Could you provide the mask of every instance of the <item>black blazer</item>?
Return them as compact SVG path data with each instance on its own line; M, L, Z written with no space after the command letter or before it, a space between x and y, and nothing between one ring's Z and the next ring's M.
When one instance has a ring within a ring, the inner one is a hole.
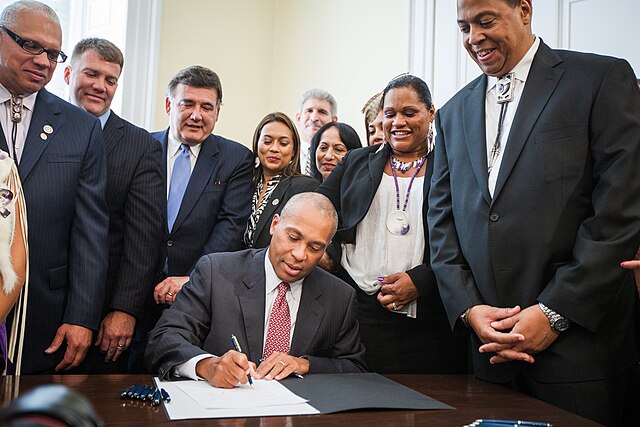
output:
M254 235L254 248L264 248L269 246L271 240L270 227L274 214L280 214L283 208L291 197L297 194L315 190L319 184L316 179L305 175L297 175L281 180L273 192L258 221Z
M356 227L362 221L369 210L377 189L380 184L391 151L389 145L385 144L350 150L329 176L325 182L316 190L328 197L334 205L339 215L340 223L336 234L333 240L337 247L342 243L355 243ZM445 317L444 310L441 302L435 277L429 263L429 238L426 218L428 206L427 199L429 191L429 184L433 169L433 152L428 155L425 171L423 193L423 213L425 248L423 263L407 271L420 295L418 299L418 318L442 321ZM339 265L342 260L334 259Z
M59 326L63 323L78 325L94 330L99 328L104 298L108 253L107 237L109 220L106 199L107 172L102 130L98 119L41 88L38 93L30 125L18 170L23 185L27 214L29 253L29 288L23 358L22 373L34 373L55 367L63 359L66 343L54 355L45 355L44 351L52 341ZM0 129L0 149L8 151L5 138Z
M110 219L109 226L109 261L107 273L107 288L103 315L116 309L132 315L139 319L142 314L145 302L151 294L156 278L156 267L162 236L164 215L163 211L166 195L162 178L162 153L160 145L148 132L128 122L111 112L103 130L107 159L107 201Z
M633 274L619 267L620 261L632 258L640 242L640 183L637 172L640 161L640 96L632 70L625 61L612 58L551 49L542 42L534 58L506 146L493 198L488 193L485 124L486 75L479 77L456 94L436 115L437 138L434 169L430 197L429 223L433 264L452 327L456 324L459 315L470 306L480 304L504 307L519 305L524 308L542 302L570 320L572 324L548 349L535 356L536 363L530 365L520 361L490 366L487 355L473 351L475 372L482 378L508 382L522 369L527 369L540 382L586 381L606 378L626 371L636 359L632 322L634 297Z
M166 196L164 206L165 220L163 244L159 264L163 268L165 258L168 259L168 276L184 276L189 275L200 257L208 253L240 250L242 238L250 212L252 193L253 154L250 150L238 143L216 135L210 135L203 143L172 230L170 233L166 221ZM151 134L162 144L163 156L163 183L166 190L166 175L168 130Z
M156 327L150 332L145 357L145 363L150 372L158 373L161 379L176 379L173 375L173 368L203 353L222 355L232 348L230 340L231 333L237 335L240 345L249 359L257 364L263 353L265 306L265 283L264 262L266 250L251 249L232 253L219 253L207 255L200 260L189 281L182 289L171 308L164 311ZM360 372L366 370L363 359L364 347L360 340L357 318L357 302L354 290L342 281L316 267L304 280L294 333L291 343L290 354L297 357L304 356L310 361L310 373Z

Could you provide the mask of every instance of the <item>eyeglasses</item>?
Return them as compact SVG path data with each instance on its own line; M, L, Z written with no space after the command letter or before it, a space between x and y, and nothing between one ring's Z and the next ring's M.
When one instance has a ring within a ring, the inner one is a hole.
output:
M46 52L48 60L52 62L62 63L66 61L67 56L64 52L52 49L45 49L39 44L33 41L27 40L22 38L5 27L0 25L0 26L22 49L31 54L35 55L39 55Z

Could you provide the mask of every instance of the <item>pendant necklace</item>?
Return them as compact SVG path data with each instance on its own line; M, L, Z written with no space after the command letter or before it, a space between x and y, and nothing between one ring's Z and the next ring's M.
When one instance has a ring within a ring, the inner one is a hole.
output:
M386 223L387 228L392 234L400 236L405 235L409 232L410 228L409 216L407 215L406 210L408 203L411 189L415 178L426 161L426 155L412 162L405 162L410 165L414 166L415 170L410 180L402 209L400 209L400 191L396 171L396 166L394 163L395 158L392 155L389 160L394 180L396 195L396 210L393 211L388 215Z

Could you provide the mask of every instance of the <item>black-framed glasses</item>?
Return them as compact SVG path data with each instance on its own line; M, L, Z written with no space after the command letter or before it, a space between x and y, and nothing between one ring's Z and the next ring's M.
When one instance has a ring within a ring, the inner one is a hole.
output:
M66 61L67 56L64 52L53 49L46 49L36 42L30 40L26 40L16 34L4 26L0 25L0 27L25 51L31 54L35 55L39 55L46 51L48 60L52 62L62 63Z

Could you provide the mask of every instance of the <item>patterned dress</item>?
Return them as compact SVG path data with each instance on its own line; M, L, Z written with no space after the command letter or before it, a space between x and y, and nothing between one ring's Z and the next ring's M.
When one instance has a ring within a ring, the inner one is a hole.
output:
M243 239L243 242L248 249L254 246L254 236L256 228L263 211L269 200L271 195L278 185L281 179L281 175L276 175L269 180L264 195L258 205L258 200L263 188L263 181L264 177L261 177L256 189L253 194L252 201L252 211L247 224Z

